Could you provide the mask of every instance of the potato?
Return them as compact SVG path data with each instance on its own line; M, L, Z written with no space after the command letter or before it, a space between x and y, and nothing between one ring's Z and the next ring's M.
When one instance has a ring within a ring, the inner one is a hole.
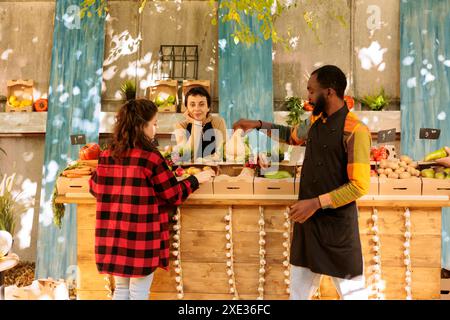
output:
M400 160L406 163L406 164L410 164L412 161L412 160L409 156L405 155L401 155L400 158Z
M384 159L382 159L379 164L380 168L387 168L388 166L388 161Z
M418 162L412 162L408 164L410 166L408 167L417 168L418 166Z
M397 162L391 161L388 165L388 167L394 170L398 169L399 168L399 164Z
M417 177L420 177L421 173L419 169L418 171L416 168L414 175Z
M377 170L378 175L379 174L383 174L385 170L386 169L381 168Z
M408 172L404 172L400 173L399 177L400 179L404 179L411 178L411 174Z
M387 168L384 170L384 174L388 175L392 173L393 173L393 170L391 168Z
M404 161L400 161L399 164L400 167L405 167L406 168L408 166L406 162Z
M400 167L394 171L395 173L399 174L404 172L407 170L403 167Z
M379 178L387 178L386 174L381 174L380 173Z
M394 179L398 179L399 177L400 176L396 173L392 173L388 175L388 178Z

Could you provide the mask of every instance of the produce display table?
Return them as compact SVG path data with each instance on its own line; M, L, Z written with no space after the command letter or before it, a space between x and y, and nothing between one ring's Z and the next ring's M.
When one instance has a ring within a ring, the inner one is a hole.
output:
M285 244L290 242L290 235L285 231L292 229L286 217L287 208L296 201L297 196L281 196L235 195L231 198L214 195L193 194L179 209L178 232L171 231L171 267L169 272L157 269L151 290L150 299L231 299L237 296L242 299L288 299L288 276L284 252L289 251ZM364 259L367 287L370 291L370 298L391 299L406 299L409 281L412 299L440 299L441 243L441 208L450 206L449 196L370 196L358 199L360 233ZM57 203L77 204L79 280L77 284L78 299L107 299L111 283L110 278L97 272L94 255L95 199L86 194L69 194L56 198ZM317 298L335 300L338 296L329 277L323 277ZM230 268L226 263L232 259L232 276L226 273ZM263 245L260 244L262 226L264 232ZM258 290L261 277L264 289ZM260 274L262 262L264 266L264 272ZM373 268L377 260L379 269ZM266 252L261 256L262 247ZM172 220L171 229L175 226Z

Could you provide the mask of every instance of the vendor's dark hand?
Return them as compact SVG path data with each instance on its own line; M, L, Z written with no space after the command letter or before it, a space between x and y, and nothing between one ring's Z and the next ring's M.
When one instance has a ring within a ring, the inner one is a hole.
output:
M314 199L301 200L297 202L293 205L290 208L290 213L289 211L290 219L295 222L303 223L313 215L317 210L321 208L319 198L312 198Z
M250 130L255 129L260 127L260 123L258 120L240 119L240 120L234 123L233 126L233 130L241 129L245 131L243 132L246 132Z

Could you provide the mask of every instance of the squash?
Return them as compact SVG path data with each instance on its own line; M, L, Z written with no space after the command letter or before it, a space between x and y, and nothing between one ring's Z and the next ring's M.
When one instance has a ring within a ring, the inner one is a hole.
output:
M39 99L34 103L34 107L35 111L39 112L43 112L48 111L48 100L46 99Z

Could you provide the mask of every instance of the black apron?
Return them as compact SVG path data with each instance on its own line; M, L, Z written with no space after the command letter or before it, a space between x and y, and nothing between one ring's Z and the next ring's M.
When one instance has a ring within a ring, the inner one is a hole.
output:
M215 134L210 131L209 134L204 134L213 129L212 122L208 122L203 126L202 131L201 148L197 148L197 153L198 154L194 155L194 159L206 157L211 155L215 153L216 145L215 138ZM192 123L189 123L186 128L190 136L192 133ZM206 155L205 153L206 150Z
M319 209L304 224L294 223L293 236L290 255L290 264L308 268L313 272L340 278L349 279L363 274L363 263L358 224L358 213L356 203L354 202L336 209ZM323 123L321 118L315 121L309 130L301 176L299 200L314 198L338 188L349 181L347 173L347 153L344 147L343 137L345 120L348 113L348 108L344 106L333 114Z

